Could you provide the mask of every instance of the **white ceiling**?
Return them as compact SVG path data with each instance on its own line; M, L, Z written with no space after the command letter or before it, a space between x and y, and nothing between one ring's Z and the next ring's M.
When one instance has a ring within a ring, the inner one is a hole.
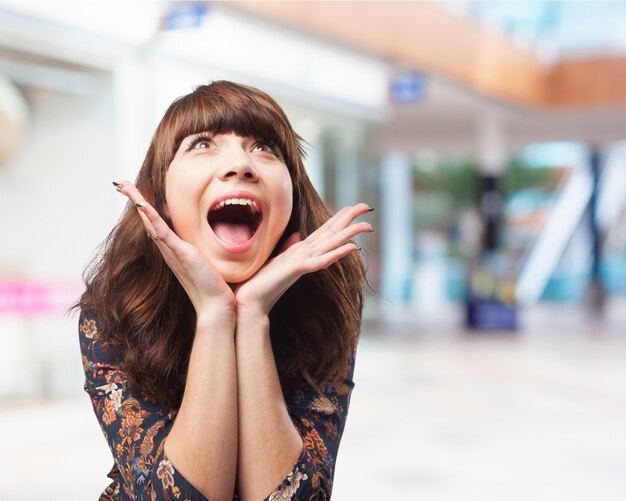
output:
M204 65L230 65L233 73L256 71L258 78L284 90L294 101L325 102L327 106L346 114L356 109L365 110L364 121L376 121L383 126L383 148L414 150L422 147L441 149L473 151L479 147L482 125L486 119L502 126L502 134L508 148L516 148L527 143L558 140L574 140L597 144L606 144L626 138L626 109L622 107L576 110L557 112L519 106L494 100L435 76L428 76L424 98L415 104L391 105L385 102L386 78L393 62L385 61L317 39L311 35L296 32L265 21L233 16L219 10L213 11L204 28L190 33L178 32L154 34L160 11L152 5L134 34L127 19L114 30L112 26L118 18L140 19L145 6L127 9L127 3L109 3L108 14L99 14L100 9L86 15L85 2L54 2L67 8L51 9L48 2L1 2L0 10L0 33L0 47L4 50L17 50L95 68L112 68L121 57L138 57L155 50ZM78 89L85 87L80 67L53 74L62 87L70 89L75 83ZM27 67L5 59L4 73L9 61L15 78L33 78L33 61ZM248 53L240 48L254 45L258 49ZM40 3L48 6L38 11ZM95 22L99 17L102 21L98 27ZM162 7L164 2L152 2Z
M384 148L409 150L417 148L427 148L469 151L475 151L479 146L481 124L486 120L496 120L503 129L503 135L508 147L514 149L529 143L551 141L580 141L591 144L603 145L626 139L626 107L610 107L561 111L554 111L516 105L487 98L437 77L428 77L425 98L420 102L392 107L389 114L389 120L384 132Z

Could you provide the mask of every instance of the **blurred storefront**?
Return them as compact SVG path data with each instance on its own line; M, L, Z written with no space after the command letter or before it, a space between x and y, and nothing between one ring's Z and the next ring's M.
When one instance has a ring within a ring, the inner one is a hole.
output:
M314 184L333 211L361 200L376 208L371 220L378 231L362 238L371 286L366 318L402 309L415 316L455 315L474 284L489 300L528 308L539 301L585 301L592 276L597 276L607 297L626 294L626 217L624 179L626 124L623 92L607 79L625 64L619 57L596 71L596 78L607 90L601 95L573 76L591 64L559 39L561 53L551 52L542 32L533 33L531 45L519 43L523 29L510 10L450 2L400 4L364 3L357 12L361 30L350 30L354 13L346 3L249 3L163 2L90 5L0 2L0 75L21 111L12 119L10 148L0 145L0 216L5 234L0 251L0 322L6 347L0 366L0 399L76 394L82 376L78 367L74 319L61 316L66 305L81 292L80 273L121 213L124 202L109 186L117 178L134 178L160 115L172 100L198 84L215 79L230 79L264 88L284 106L294 126L308 144L307 168ZM448 40L458 55L437 44L445 30L460 34ZM525 10L527 20L550 8ZM593 151L598 159L595 175L590 166ZM587 56L603 53L596 46ZM553 42L562 31L554 27ZM425 51L429 42L439 50Z

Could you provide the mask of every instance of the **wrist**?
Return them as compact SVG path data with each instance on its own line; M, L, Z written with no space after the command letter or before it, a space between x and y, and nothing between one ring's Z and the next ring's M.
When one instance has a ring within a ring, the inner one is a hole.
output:
M258 311L242 310L238 309L236 314L235 341L239 347L242 343L248 347L253 346L258 346L259 341L261 343L269 342L270 326L270 321L268 315Z
M197 321L198 328L217 324L228 325L234 325L236 320L234 305L224 304L210 304L212 305L207 305L201 308L196 311Z
M259 309L255 309L242 307L237 307L236 314L236 320L237 324L248 324L269 325L269 314Z

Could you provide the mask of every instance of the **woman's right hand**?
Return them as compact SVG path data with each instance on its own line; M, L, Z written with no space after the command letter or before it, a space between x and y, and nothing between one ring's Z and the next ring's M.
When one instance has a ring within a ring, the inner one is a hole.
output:
M116 184L116 190L128 197L137 210L149 235L161 253L165 261L177 278L187 293L196 311L198 318L206 314L216 313L223 314L223 319L235 321L235 300L233 292L229 286L217 271L202 255L196 247L178 237L156 211L144 198L138 190L130 181L122 180Z

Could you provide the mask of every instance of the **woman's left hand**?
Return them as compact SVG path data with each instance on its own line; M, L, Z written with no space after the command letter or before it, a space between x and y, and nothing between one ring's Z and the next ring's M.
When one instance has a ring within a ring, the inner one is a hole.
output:
M356 205L344 207L319 228L302 241L298 233L292 234L286 241L277 256L269 260L250 278L234 288L237 315L268 315L271 309L278 300L301 276L327 267L358 248L355 244L348 241L361 233L373 231L370 223L362 222L351 224L357 217L370 210L366 204L360 203Z

